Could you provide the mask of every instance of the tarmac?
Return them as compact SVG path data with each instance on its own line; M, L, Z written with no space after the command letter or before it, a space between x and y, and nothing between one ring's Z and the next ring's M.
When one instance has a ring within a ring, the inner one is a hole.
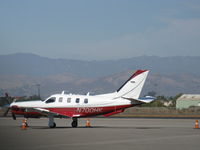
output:
M200 150L200 129L192 129L195 125L195 119L165 119L123 118L92 118L90 119L92 127L89 128L85 127L86 119L79 119L79 128L71 128L71 119L54 119L58 127L51 129L47 126L48 122L48 118L34 119L28 119L29 127L25 130L21 130L20 126L23 118L19 118L15 121L10 118L0 118L0 150L45 150L43 149L53 150L121 150L170 150L174 149L179 150Z

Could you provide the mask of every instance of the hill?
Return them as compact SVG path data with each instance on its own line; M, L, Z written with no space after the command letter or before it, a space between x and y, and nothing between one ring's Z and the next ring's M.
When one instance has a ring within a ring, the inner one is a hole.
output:
M136 57L128 59L99 61L87 61L63 59L55 59L43 57L33 54L17 53L19 54L5 55L0 55L0 90L3 94L6 90L13 95L19 96L22 95L32 95L37 93L36 83L41 85L41 92L43 96L47 96L53 93L64 90L75 93L86 93L89 91L95 94L114 91L131 75L134 70L139 69L147 69L151 71L145 86L143 93L144 94L150 91L154 91L159 95L175 95L178 93L199 93L200 89L200 70L197 68L200 63L200 57L166 57L146 56Z

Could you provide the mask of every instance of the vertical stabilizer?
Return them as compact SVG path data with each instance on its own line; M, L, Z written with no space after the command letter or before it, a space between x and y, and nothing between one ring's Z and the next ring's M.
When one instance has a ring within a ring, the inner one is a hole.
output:
M131 98L138 99L142 90L143 87L146 79L149 72L148 70L138 70L121 86L117 91L117 97L115 98L122 97L127 98Z

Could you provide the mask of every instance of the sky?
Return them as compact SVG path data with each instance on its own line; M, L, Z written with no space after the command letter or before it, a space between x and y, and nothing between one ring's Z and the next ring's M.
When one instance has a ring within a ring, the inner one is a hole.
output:
M200 0L109 0L0 0L0 55L4 55L16 53L32 53L51 58L62 58L88 60L111 60L141 56L145 55L150 56L159 56L163 57L172 56L200 56Z

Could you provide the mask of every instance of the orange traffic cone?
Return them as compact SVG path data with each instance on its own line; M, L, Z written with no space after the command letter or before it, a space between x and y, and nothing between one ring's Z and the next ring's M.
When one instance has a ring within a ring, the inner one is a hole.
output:
M27 121L26 117L25 120L24 118L26 127L29 127Z
M23 119L21 127L21 130L26 130L27 128L26 124L26 120L24 119Z
M195 129L199 129L199 125L198 120L196 120L195 125L194 129L195 127Z
M90 120L91 119L87 119L86 122L86 127L91 127Z

